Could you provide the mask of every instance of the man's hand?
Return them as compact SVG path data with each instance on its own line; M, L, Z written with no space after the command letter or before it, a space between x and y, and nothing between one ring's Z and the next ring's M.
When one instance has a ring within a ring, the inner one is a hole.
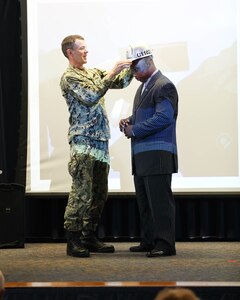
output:
M127 138L131 138L133 136L132 127L134 126L127 124L129 125L125 126L124 131L125 135Z
M117 62L111 71L109 71L108 75L110 80L113 79L114 79L114 77L120 73L123 69L130 68L132 62L130 61L132 60L123 60L118 62Z
M125 127L129 124L129 119L127 118L123 119L121 119L119 123L119 127L120 131L124 132Z

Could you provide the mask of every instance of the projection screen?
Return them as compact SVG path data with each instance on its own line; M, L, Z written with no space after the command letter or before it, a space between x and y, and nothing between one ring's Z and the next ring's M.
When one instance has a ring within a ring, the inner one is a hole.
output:
M150 0L146 1L132 0L48 0L27 0L28 78L28 101L29 105L28 138L27 192L62 193L70 191L71 179L67 169L69 154L69 146L67 141L68 121L67 107L59 86L60 78L69 63L61 52L61 42L64 37L71 34L79 34L85 37L88 47L88 67L111 68L117 60L124 58L126 50L130 45L142 43L148 44L152 49L156 66L175 83L179 93L179 115L177 125L177 133L179 164L179 173L173 176L173 191L181 193L206 192L240 192L239 131L239 106L240 84L239 75L240 53L240 11L239 2L234 0ZM109 192L134 193L131 166L130 142L118 129L119 119L130 115L135 92L140 83L134 79L128 88L117 90L109 90L105 96L111 131L110 149L111 159L111 167L109 177Z

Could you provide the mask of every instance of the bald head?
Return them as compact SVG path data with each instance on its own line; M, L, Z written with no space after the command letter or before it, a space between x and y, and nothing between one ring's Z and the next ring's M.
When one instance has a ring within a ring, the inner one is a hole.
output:
M159 293L155 298L154 300L199 300L199 299L193 291L189 289L185 288L166 288L159 292Z

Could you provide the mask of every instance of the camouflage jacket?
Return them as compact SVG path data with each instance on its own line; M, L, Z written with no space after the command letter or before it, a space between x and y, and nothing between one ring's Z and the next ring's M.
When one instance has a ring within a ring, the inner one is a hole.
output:
M83 136L92 139L102 141L107 141L110 137L110 133L109 124L105 107L105 103L104 96L108 89L112 89L123 88L129 85L133 77L130 70L124 70L112 81L106 78L107 72L99 70L97 68L81 70L70 65L68 67L62 76L60 84L63 96L67 103L70 116L69 117L69 123L70 125L68 134L69 142L70 144L75 136Z

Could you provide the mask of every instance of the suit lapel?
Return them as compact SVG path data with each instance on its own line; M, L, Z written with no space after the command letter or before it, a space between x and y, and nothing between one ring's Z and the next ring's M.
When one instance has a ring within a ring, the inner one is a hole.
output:
M138 110L137 109L141 104L145 98L146 97L153 86L157 79L158 78L161 76L161 72L159 70L151 79L144 90L142 94L141 93L143 87L143 83L140 85L136 93L136 99L134 107L134 111Z
M141 93L143 86L143 82L139 87L136 93L134 102L133 111L137 111L136 110L140 104L141 102L141 97L142 99L141 94Z

